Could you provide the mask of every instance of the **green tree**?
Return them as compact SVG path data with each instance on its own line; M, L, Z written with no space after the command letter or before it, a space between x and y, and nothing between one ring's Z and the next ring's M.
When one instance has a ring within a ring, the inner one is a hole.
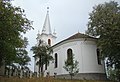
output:
M117 75L116 77L117 71L117 69L112 68L109 66L108 65L107 70L108 77L110 80L114 80L114 82L117 78L116 79Z
M97 43L99 48L101 48L101 51L103 58L107 58L107 66L109 66L115 69L117 69L116 77L119 82L120 80L120 7L117 2L111 1L109 2L105 2L104 4L100 4L94 7L93 6L93 11L88 15L90 15L88 25L88 30L85 32L89 35L95 37L99 38L98 39Z
M28 44L27 38L25 36L23 40L24 40L24 45L20 48L15 49L17 50L16 56L14 58L16 59L12 60L11 59L11 63L10 60L6 60L6 67L10 67L8 68L9 70L10 73L10 69L12 66L12 74L13 72L13 68L15 68L15 67L20 70L21 68L21 70L25 70L25 69L29 63L30 60L31 62L30 56L29 58L28 53L26 49ZM19 68L16 67L18 67L19 65ZM17 63L17 66L16 65Z
M28 44L28 41L26 37L24 37L24 45L20 48L16 49L19 51L17 51L17 55L15 59L17 59L13 62L16 63L18 63L22 69L26 67L26 64L27 66L30 60L31 62L30 56L29 58L28 53L26 49L26 48Z
M71 76L71 80L72 79L74 75L75 75L79 72L78 65L79 62L76 60L74 60L74 55L72 54L70 59L67 59L65 62L65 66L62 67L65 69L68 73L69 71L69 75Z
M44 67L43 69L44 65L48 66L50 61L54 60L53 59L53 56L52 58L51 54L53 51L51 47L45 44L44 43L42 40L40 40L38 45L37 46L33 46L31 49L35 55L34 57L36 58L40 58L39 59L36 64L39 66L39 75L40 73L43 77L44 74L43 71Z
M14 61L16 57L16 55L18 51L17 49L22 47L24 44L24 40L21 38L23 38L22 35L24 33L32 28L31 24L32 22L26 18L25 13L24 15L24 10L19 7L12 6L11 2L8 0L9 1L5 0L0 0L0 66L1 66L3 62L2 62L3 60L5 64L5 62L13 63L13 59Z

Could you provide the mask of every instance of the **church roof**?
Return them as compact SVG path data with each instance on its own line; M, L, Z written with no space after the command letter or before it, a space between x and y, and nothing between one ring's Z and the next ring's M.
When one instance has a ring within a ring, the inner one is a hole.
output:
M79 32L69 37L69 38L66 39L66 40L71 40L71 39L78 39L78 38L93 38L93 37L90 37L90 36L80 33ZM94 39L96 39L94 38Z
M42 29L42 33L49 34L53 33L51 31L50 21L49 16L49 11L47 9L47 12L44 24ZM46 8L49 9L49 7Z
M61 41L54 45L52 46L55 46L65 41L76 39L84 38L89 39L96 39L98 38L91 37L85 34L79 33L79 32L69 37L68 38Z

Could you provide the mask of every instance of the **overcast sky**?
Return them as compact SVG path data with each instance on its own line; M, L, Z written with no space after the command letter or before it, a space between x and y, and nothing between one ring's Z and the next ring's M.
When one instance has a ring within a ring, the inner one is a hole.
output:
M102 3L112 1L110 0L15 0L11 2L16 6L19 6L25 10L25 13L28 19L29 19L34 22L33 23L34 30L29 31L26 35L29 41L28 49L30 57L31 56L32 61L30 66L29 66L32 71L34 70L34 58L32 57L33 55L31 50L30 52L30 48L36 44L36 37L39 29L40 32L40 34L44 23L47 10L47 7L49 7L49 14L50 20L52 31L52 33L55 28L57 35L57 42L58 42L78 32L85 33L86 28L87 30L87 26L89 15L89 13L92 11L93 7L94 6L99 4ZM116 1L119 3L120 3L120 0L113 0Z

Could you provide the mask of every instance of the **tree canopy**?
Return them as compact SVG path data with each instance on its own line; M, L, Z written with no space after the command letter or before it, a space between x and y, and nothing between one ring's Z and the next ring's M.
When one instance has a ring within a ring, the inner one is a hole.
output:
M24 44L23 47L19 48L17 48L17 52L16 56L15 60L16 58L15 63L18 63L21 67L25 67L24 66L29 64L27 63L31 60L29 56L28 57L28 53L26 49L26 48L28 44L27 38L25 36L24 40Z
M9 0L8 1L4 0L0 0L0 65L2 65L2 61L4 60L5 61L13 62L15 58L18 51L17 47L18 48L22 48L24 44L24 42L23 38L22 33L27 33L25 32L29 30L33 27L31 26L32 22L31 21L27 19L24 13L24 10L19 7L17 7L13 6Z
M115 69L116 71L117 69L117 75L116 73L117 80L119 80L120 82L120 7L118 3L114 1L109 1L111 2L105 2L104 4L100 4L94 7L93 6L93 10L89 15L88 30L85 32L89 35L95 37L99 38L98 39L97 43L99 48L101 49L101 51L103 58L107 58L108 62L107 60L107 66L109 66Z

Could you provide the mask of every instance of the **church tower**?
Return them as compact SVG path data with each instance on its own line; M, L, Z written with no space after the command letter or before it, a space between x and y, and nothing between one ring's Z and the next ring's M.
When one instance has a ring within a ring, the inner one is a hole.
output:
M36 37L37 41L37 44L35 45L38 45L40 40L43 41L43 46L45 44L46 45L53 46L55 43L56 37L57 39L55 31L55 29L53 33L52 32L50 23L49 14L49 7L47 7L47 12L46 16L43 27L41 33L38 31L37 38ZM38 72L39 66L37 65L36 64L38 60L39 59L35 56L34 55L35 60L34 65L35 63L34 70L34 71L37 75L38 77Z
M50 23L49 14L49 7L47 7L47 12L46 16L42 30L41 35L38 31L37 37L36 40L37 38L37 42L38 44L39 40L41 40L46 44L51 46L55 44L55 41L57 37L56 38L56 34L55 29L53 33L52 32Z

